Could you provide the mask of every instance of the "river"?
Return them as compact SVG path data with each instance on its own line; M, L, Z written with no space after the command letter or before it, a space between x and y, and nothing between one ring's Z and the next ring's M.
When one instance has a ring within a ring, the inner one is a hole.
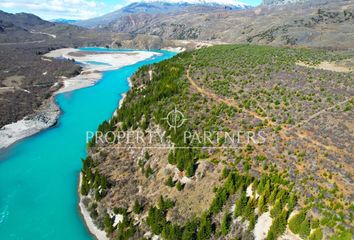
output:
M43 239L58 240L70 240L93 239L85 226L78 209L78 201L77 187L81 165L81 158L86 157L86 144L85 139L86 131L95 131L100 123L110 118L115 110L123 94L129 90L128 78L140 67L144 65L158 62L173 57L176 53L164 51L159 51L162 55L117 70L104 72L102 80L94 86L62 94L56 96L56 102L63 111L56 126L19 142L0 153L0 240L14 239L35 240ZM97 51L102 49L89 48L84 50Z

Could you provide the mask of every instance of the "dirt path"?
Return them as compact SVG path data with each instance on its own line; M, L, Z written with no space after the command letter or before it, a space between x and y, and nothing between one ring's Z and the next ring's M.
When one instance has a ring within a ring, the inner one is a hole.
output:
M333 106L322 110L312 115L307 119L301 122L290 128L282 125L282 128L278 133L281 138L285 140L292 138L285 133L290 133L290 130L295 135L297 139L302 139L306 142L313 147L318 147L326 149L328 151L334 152L341 155L345 154L345 151L334 146L333 145L329 146L315 140L311 137L309 133L306 132L300 133L296 127L298 127L309 122L313 119L326 112L331 110L340 105L344 104L351 99L348 99L344 101L337 104ZM211 91L208 90L201 87L194 81L190 75L190 70L193 65L190 64L186 72L187 78L191 85L191 87L197 91L204 96L208 98L212 99L218 103L223 103L231 107L240 108L239 104L235 100L231 99L226 99L219 96ZM242 109L244 111L256 118L263 121L268 119L268 126L273 127L276 125L266 117L259 116L257 113L248 110Z
M30 31L30 33L35 34L39 34L48 36L54 39L56 38L56 35L43 32Z
M236 101L232 99L223 98L212 92L199 86L191 77L190 74L191 65L189 65L189 66L186 73L187 78L189 81L192 87L200 93L208 98L212 99L218 103L223 103L229 106L234 107L238 109L241 108L237 102L238 101ZM249 114L258 119L263 121L268 120L268 123L272 125L274 124L266 117L263 117L252 111L242 109L243 111Z

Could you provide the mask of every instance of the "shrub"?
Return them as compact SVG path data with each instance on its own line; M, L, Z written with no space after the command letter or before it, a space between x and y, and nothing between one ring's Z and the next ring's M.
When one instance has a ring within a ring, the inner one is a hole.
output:
M298 234L300 231L300 227L301 223L305 220L306 216L306 212L304 211L302 211L292 217L289 222L289 227L292 232L296 234Z
M140 214L143 210L143 206L140 204L138 200L135 200L133 208L133 212L136 214Z
M322 240L323 238L323 234L321 229L319 228L318 228L312 232L308 239L309 240Z

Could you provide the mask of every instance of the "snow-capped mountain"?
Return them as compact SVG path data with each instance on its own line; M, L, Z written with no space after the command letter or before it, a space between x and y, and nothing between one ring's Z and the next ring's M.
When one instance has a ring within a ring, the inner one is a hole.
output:
M263 5L270 6L276 6L288 4L301 3L307 2L310 0L263 0Z
M207 13L211 11L219 10L242 10L246 9L251 8L251 6L236 0L167 0L140 0L142 1L134 0L130 0L128 5L118 10L100 17L95 18L78 22L73 24L90 28L101 27L107 27L110 23L118 21L128 15L147 14L151 16L155 16L158 14L174 14L184 12L193 13L197 12L202 13Z
M251 6L247 4L236 0L218 0L220 1L214 0L162 0L164 1L158 0L143 0L139 2L150 3L161 3L180 4L186 4L197 5L216 6L221 6L219 5L226 6L230 6L234 7L243 8L245 9L250 7Z

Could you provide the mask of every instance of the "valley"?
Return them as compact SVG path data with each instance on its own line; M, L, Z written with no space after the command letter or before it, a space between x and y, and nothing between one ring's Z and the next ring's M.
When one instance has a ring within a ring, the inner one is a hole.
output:
M54 3L55 8L47 11L60 11L63 16L52 15L47 21L34 14L44 5L36 3L25 13L0 12L0 239L107 239L198 240L214 239L271 240L352 240L354 232L354 179L353 147L354 139L354 2L349 0L264 0L252 5L234 0L168 0L160 1L150 0L119 2L114 7L110 1L71 1L72 9L63 9L69 2L60 0ZM102 13L81 19L70 19L76 5L95 6L94 11ZM5 9L19 4L0 4Z

